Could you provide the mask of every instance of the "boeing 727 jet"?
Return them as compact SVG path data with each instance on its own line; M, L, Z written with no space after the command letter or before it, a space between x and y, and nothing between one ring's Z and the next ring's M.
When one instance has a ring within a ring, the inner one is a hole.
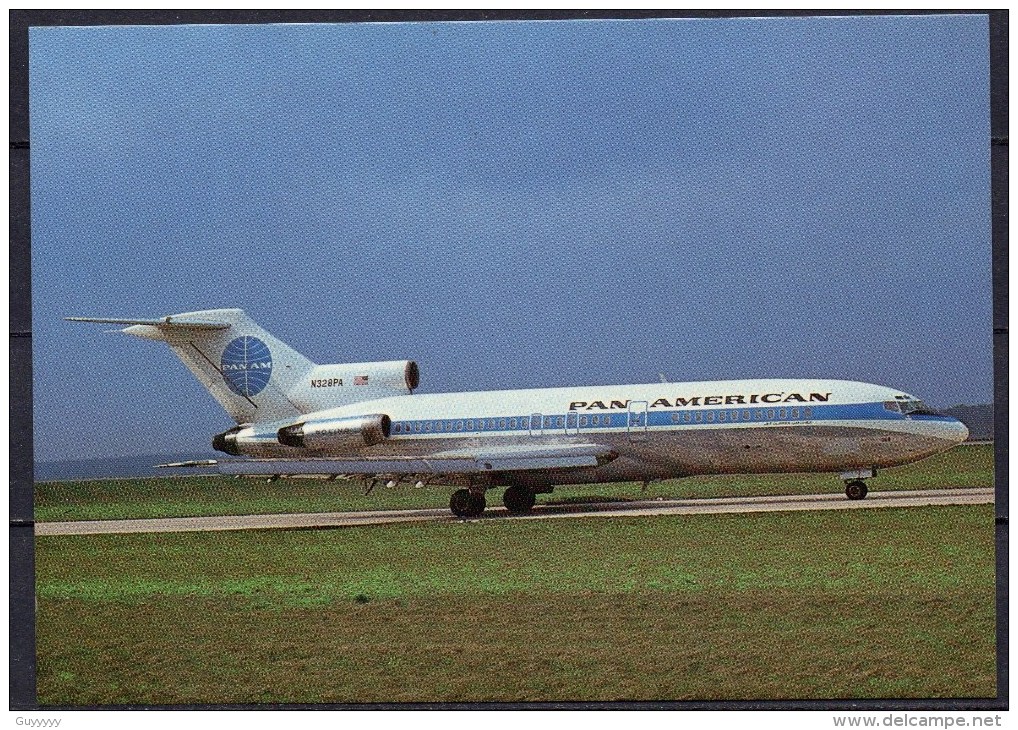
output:
M504 487L503 502L512 514L532 509L536 494L551 492L556 485L659 480L705 474L827 472L841 476L849 499L865 498L866 480L883 468L912 462L948 449L966 439L969 431L959 420L935 412L909 393L877 385L837 380L768 379L428 394L414 394L420 375L415 361L317 365L265 331L240 309L217 309L146 319L67 318L78 321L128 325L122 333L166 343L237 423L211 440L216 450L237 458L184 463L179 466L210 466L225 474L279 476L310 475L362 477L370 483L407 481L460 486L451 496L450 508L457 516L474 517L485 511L487 491Z

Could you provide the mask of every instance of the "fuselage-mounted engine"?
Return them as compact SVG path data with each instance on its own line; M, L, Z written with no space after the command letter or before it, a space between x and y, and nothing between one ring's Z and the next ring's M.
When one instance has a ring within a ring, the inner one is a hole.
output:
M311 419L284 426L265 424L244 425L235 427L215 436L212 443L215 450L236 456L247 456L259 458L274 458L294 456L296 450L331 455L355 454L364 448L376 445L388 439L391 431L391 418L384 414L368 414L352 416Z
M329 451L339 453L375 445L389 438L391 427L391 421L388 415L381 414L366 415L307 421L280 428L277 434L279 443L290 447L320 451Z

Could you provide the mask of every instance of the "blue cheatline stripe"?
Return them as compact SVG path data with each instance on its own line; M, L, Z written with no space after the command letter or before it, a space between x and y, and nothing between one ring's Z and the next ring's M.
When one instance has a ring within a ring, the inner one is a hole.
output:
M800 424L816 421L858 420L906 420L906 416L885 409L882 402L842 405L813 404L809 405L772 404L710 409L649 409L645 411L570 411L568 429L566 414L542 415L539 426L535 420L535 429L546 433L565 432L570 433L611 429L643 429L645 420L648 431L657 427L707 427L767 422L787 422ZM480 418L430 419L393 421L392 436L415 435L461 435L467 433L492 433L523 434L531 432L531 415L503 415ZM955 419L945 416L917 415L910 417L917 420L950 422ZM577 421L571 420L574 413Z

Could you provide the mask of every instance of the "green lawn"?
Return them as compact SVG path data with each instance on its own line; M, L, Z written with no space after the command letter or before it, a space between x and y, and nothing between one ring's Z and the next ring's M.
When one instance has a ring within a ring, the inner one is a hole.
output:
M981 506L529 522L493 521L315 530L37 538L39 698L45 704L231 702L466 701L918 697L986 697L995 694L993 507Z
M381 486L365 497L358 482L295 479L272 482L216 476L189 476L168 478L36 483L35 518L43 521L301 512L320 512L434 507L447 508L450 488L432 487L421 489L404 486L389 489ZM643 493L638 483L558 487L553 494L539 496L539 502L585 501L600 499L634 499L664 497L702 497L842 492L843 486L835 474L788 474L697 477L653 483ZM893 490L993 486L993 444L962 446L917 463L883 471L869 483L872 490ZM500 504L501 494L496 491L489 504Z

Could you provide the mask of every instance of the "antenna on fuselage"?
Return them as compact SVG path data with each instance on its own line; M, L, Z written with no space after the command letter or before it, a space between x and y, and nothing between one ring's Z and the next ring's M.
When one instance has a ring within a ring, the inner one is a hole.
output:
M664 372L659 372L659 378L661 383L667 383L669 382Z

